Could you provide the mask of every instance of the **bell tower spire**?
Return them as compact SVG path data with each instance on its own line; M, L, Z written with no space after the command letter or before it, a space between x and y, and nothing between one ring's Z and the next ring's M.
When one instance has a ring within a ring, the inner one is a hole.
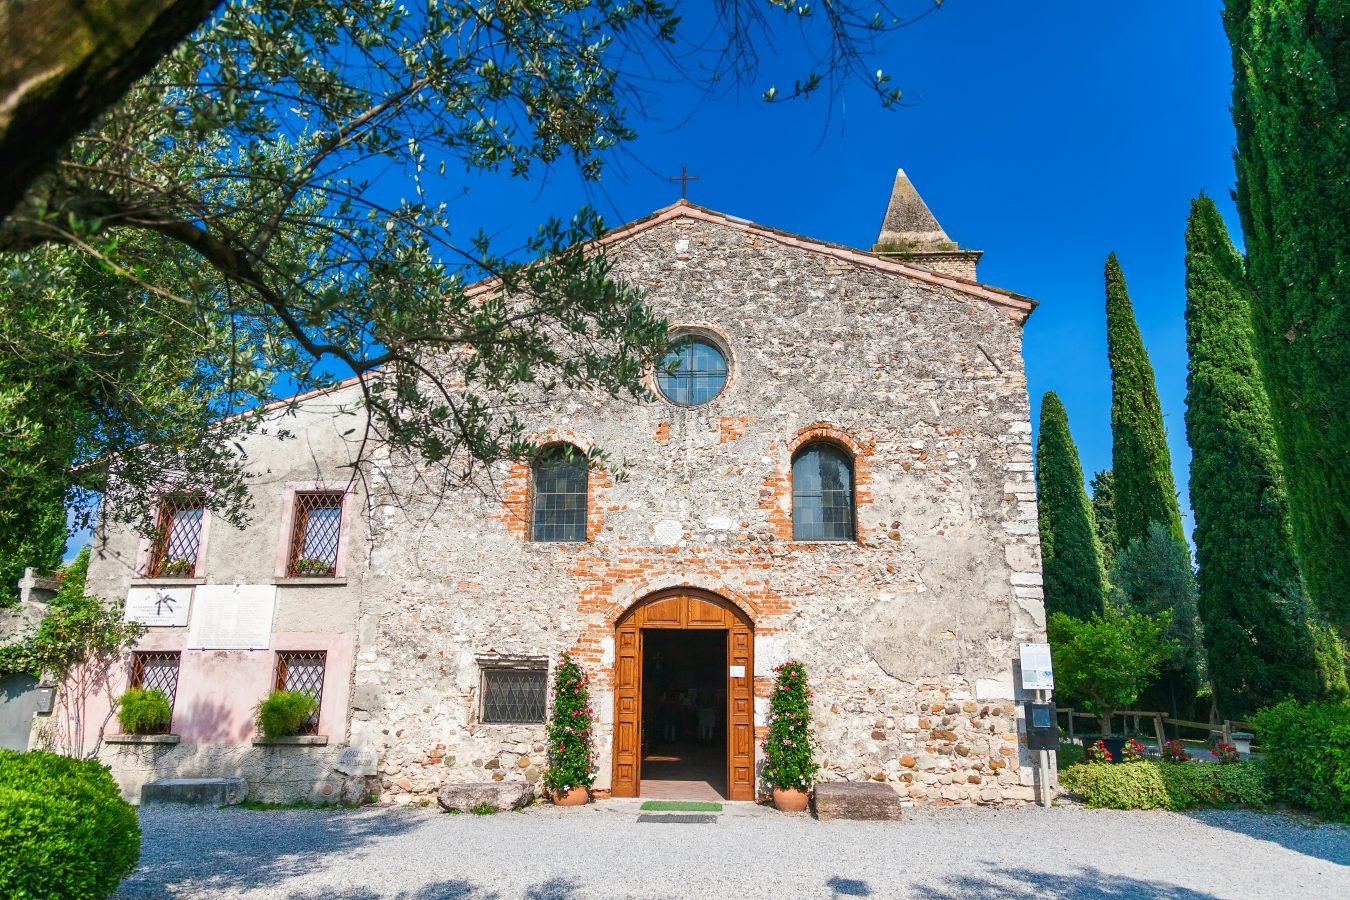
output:
M889 257L946 274L972 279L976 279L976 266L983 251L960 249L939 223L903 169L899 169L873 252L885 257Z

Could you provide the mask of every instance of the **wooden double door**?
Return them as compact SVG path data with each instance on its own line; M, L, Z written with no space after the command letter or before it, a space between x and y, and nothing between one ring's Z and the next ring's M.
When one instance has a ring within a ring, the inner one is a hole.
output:
M726 679L727 710L726 785L729 800L755 800L753 693L753 629L749 620L734 604L712 593L688 589L679 589L653 594L630 609L616 625L615 716L612 791L614 797L638 797L641 789L643 744L643 630L662 629L714 630L726 633L726 663L722 674Z

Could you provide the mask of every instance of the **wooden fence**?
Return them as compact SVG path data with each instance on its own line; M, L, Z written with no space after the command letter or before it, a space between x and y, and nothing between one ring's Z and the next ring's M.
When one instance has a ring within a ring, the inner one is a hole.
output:
M1247 721L1226 719L1219 722L1203 722L1170 718L1160 711L1116 710L1111 713L1111 717L1133 718L1135 734L1143 730L1141 723L1146 720L1151 722L1160 749L1168 740L1165 726L1170 725L1174 727L1173 736L1179 738L1179 729L1186 728L1208 732L1212 741L1216 735L1226 744L1232 744L1232 733L1252 732L1252 726ZM1093 714L1077 711L1071 708L1058 708L1058 714L1067 714L1067 735L1070 742L1076 740L1075 718L1087 718L1096 723L1100 717Z

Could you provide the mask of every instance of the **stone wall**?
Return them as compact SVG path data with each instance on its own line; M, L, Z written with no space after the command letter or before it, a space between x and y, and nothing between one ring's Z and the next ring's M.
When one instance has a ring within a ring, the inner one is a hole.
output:
M684 584L715 592L740 606L754 620L757 724L762 725L773 666L789 657L804 660L813 686L826 779L883 780L913 803L1025 802L1031 799L1030 755L1018 740L1013 662L1019 642L1044 637L1028 402L1021 356L1021 316L978 297L768 237L692 218L678 218L632 234L610 248L619 275L646 288L649 301L676 326L703 330L730 348L733 370L724 394L703 407L558 393L526 415L537 439L603 448L608 462L591 476L589 539L584 545L529 542L529 470L505 464L448 497L420 496L404 471L377 457L372 486L371 552L361 611L350 740L379 752L384 794L402 799L432 792L441 782L537 778L544 760L543 727L490 725L479 722L480 658L575 655L590 671L597 714L598 788L610 784L614 623L625 609L656 589ZM856 454L858 542L802 543L790 539L791 450L812 436L828 436Z

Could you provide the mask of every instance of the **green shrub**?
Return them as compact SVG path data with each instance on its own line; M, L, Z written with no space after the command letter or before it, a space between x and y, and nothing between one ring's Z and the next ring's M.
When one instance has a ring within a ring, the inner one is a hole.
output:
M1082 795L1089 807L1133 810L1159 809L1179 810L1199 806L1226 805L1267 806L1271 799L1261 767L1251 762L1223 766L1207 763L1166 764L1151 759L1117 765L1075 765L1060 773L1060 784Z
M95 760L79 760L36 751L21 754L0 749L0 896L11 898L107 898L115 892L121 880L133 871L140 855L140 833L134 808L121 799L120 793L107 768Z
M1329 819L1350 823L1350 703L1302 703L1287 701L1257 713L1252 718L1271 784L1276 798L1305 807Z
M1061 772L1070 767L1085 761L1085 750L1081 744L1060 742L1057 752L1057 767Z
M125 692L120 699L117 717L124 732L130 734L148 734L161 732L167 729L171 721L172 709L168 695L157 689L132 688Z
M317 711L317 701L309 695L300 691L275 690L259 704L257 720L257 726L267 738L288 737L297 735L306 722Z

